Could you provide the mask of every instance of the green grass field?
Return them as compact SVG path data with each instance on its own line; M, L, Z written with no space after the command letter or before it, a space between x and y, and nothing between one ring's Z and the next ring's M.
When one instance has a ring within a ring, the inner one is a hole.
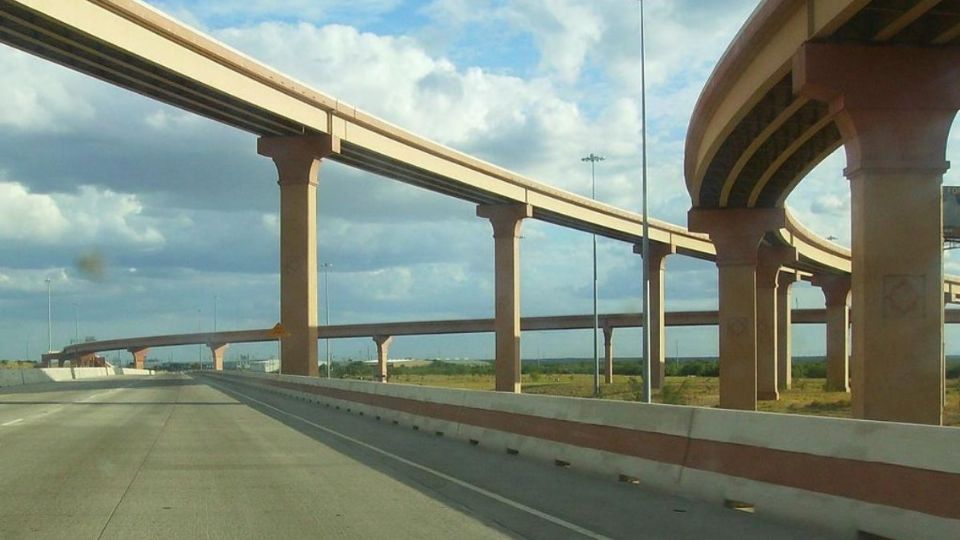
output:
M841 392L824 392L825 379L794 379L792 389L781 392L780 401L759 401L758 410L771 412L842 417L849 417L851 413L850 394ZM664 403L714 407L719 403L719 382L716 377L667 377L665 388L654 392L653 401ZM592 376L579 374L555 375L525 375L523 377L523 393L578 397L590 397L592 393ZM397 383L485 390L493 390L494 382L492 375L397 375L390 380ZM613 384L601 385L601 394L604 399L639 400L641 388L640 378L615 375ZM950 426L960 426L960 380L950 378L947 382L947 399L944 414L944 424Z

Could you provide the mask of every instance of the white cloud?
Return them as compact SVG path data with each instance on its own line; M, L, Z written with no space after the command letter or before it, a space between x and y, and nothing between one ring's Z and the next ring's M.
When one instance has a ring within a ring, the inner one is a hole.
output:
M27 132L59 132L68 131L71 124L79 120L90 120L96 111L85 96L87 85L66 84L62 67L47 63L40 64L26 53L8 48L0 48L0 104L0 128L21 130Z
M80 186L75 194L62 193L46 194L32 193L20 182L0 181L0 240L40 242L51 245L93 243L118 243L143 247L157 247L163 244L164 238L157 228L138 219L143 207L136 195L115 193L109 190L101 190L89 185Z
M0 181L0 240L11 241L33 240L46 243L50 243L62 237L69 228L69 223L54 200L48 195L30 193L25 186L19 183Z

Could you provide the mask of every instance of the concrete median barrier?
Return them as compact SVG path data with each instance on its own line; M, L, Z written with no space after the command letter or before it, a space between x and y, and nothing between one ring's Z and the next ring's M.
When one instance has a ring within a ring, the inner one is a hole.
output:
M217 375L287 395L323 402L430 432L436 431L484 446L539 458L662 490L709 500L726 506L818 528L851 538L861 534L892 538L960 538L960 508L954 496L960 489L960 429L910 424L535 395L431 388L418 386L291 376L234 373Z

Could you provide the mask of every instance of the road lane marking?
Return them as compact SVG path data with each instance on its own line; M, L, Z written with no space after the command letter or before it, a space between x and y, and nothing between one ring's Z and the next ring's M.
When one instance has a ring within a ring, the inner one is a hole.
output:
M0 424L0 426L4 427L12 425L19 423L23 421L23 418L19 418L2 424Z
M362 447L366 449L442 479L479 494L567 529L597 540L611 540L610 538L589 530L567 521L497 494L475 485L417 463L334 430L318 424L298 415L283 410L231 388L225 388L216 383L211 385L236 394L282 414L289 416L320 430Z

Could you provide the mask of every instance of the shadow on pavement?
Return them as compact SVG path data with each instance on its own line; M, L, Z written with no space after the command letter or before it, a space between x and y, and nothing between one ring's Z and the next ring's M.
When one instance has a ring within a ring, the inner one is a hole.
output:
M508 455L501 449L471 445L461 440L413 429L408 425L395 425L391 422L267 392L265 387L201 375L198 379L214 389L368 467L511 536L548 539L573 537L582 538L584 534L535 514L541 512L587 529L594 534L615 538L637 538L640 531L660 531L649 538L694 538L735 539L763 538L802 539L826 538L818 533L769 522L758 516L722 509L708 503L654 491L574 468L558 468L546 462L519 455ZM308 424L236 393L230 390L236 390L285 411L401 458L396 459ZM440 474L435 474L401 460L408 460ZM483 491L509 498L511 502L499 500Z

